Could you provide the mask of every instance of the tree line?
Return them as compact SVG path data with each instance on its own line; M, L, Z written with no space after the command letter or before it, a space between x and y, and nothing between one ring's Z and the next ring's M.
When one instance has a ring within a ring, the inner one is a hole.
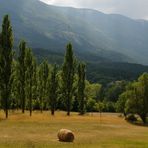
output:
M118 100L116 104L118 113L119 112L121 112L123 113L125 117L129 114L138 115L142 119L143 123L145 123L147 122L148 112L148 73L143 73L138 79L137 81L131 82L126 86L126 90L120 95Z
M73 53L72 45L71 43L67 44L64 62L59 71L56 64L50 66L46 59L39 65L38 65L35 57L32 52L31 48L28 47L25 41L21 41L19 45L19 52L16 58L14 58L13 45L13 35L11 23L8 15L5 15L3 21L2 26L2 30L0 34L0 86L1 106L4 110L7 118L8 118L8 109L22 109L23 114L27 108L30 112L31 117L33 108L36 108L41 110L51 108L51 113L53 116L55 111L57 102L57 98L60 96L63 102L62 104L67 111L67 115L70 115L72 105L72 101L74 94L77 88L80 105L83 99L84 101L84 93L85 85L83 85L85 80L85 64L76 62L76 59ZM78 79L79 83L74 85L76 79ZM85 106L81 105L81 107L81 112Z
M0 33L0 108L3 109L6 115L6 118L8 118L8 111L16 109L19 110L21 109L24 114L25 110L29 110L31 116L33 110L40 110L42 114L43 110L51 110L51 114L54 115L56 109L68 111L67 112L68 117L71 111L75 111L82 115L86 112L100 112L104 111L109 112L123 112L126 117L129 114L138 114L145 123L148 112L147 107L148 109L148 74L145 73L139 77L138 81L130 82L124 80L116 81L109 83L104 87L104 86L98 83L93 83L89 82L86 78L86 66L84 63L77 60L73 52L73 48L71 43L67 43L63 64L59 65L55 64L52 65L48 63L47 59L45 59L39 63L33 53L31 48L28 47L27 43L23 40L20 41L18 48L18 54L13 49L13 33L11 24L9 16L5 15L3 19L2 25L2 29Z

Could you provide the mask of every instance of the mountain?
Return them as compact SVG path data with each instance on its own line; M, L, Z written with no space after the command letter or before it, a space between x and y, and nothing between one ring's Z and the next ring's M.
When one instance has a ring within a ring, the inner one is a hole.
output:
M143 20L134 20L121 15L114 14L108 15L94 10L84 9L79 9L64 7L58 7L44 4L38 0L0 0L0 22L2 22L2 19L5 14L10 14L11 20L13 27L15 42L14 48L17 50L18 44L21 38L27 41L28 45L32 47L34 52L37 57L39 62L44 58L48 59L50 63L56 62L61 65L64 56L65 46L68 42L72 42L76 56L87 63L87 78L92 82L99 82L105 85L110 82L118 80L135 80L138 76L144 72L148 72L148 66L145 66L137 64L129 64L134 63L148 64L148 22Z
M148 64L148 22L141 20L135 20L119 15L114 14L108 15L94 10L84 9L79 9L63 7L59 7L48 5L38 0L0 0L0 23L2 20L3 15L7 13L10 14L11 19L14 30L15 42L16 47L21 38L25 39L32 48L40 48L47 49L50 51L59 52L63 53L65 46L69 41L73 43L74 49L77 55L81 55L82 59L86 59L90 60L94 59L98 61L109 61L132 62L144 64Z
M102 61L101 62L97 62L97 58L94 58L94 55L92 59L88 56L90 55L84 54L87 55L84 60L86 61L86 76L88 80L92 82L96 82L106 85L111 82L115 81L124 80L128 81L132 81L138 78L142 73L147 72L148 72L148 66L146 66L138 64L115 62L105 61L102 59L101 59ZM58 52L41 49L37 48L39 49L33 49L33 51L38 60L39 64L45 58L47 58L49 62L49 63L54 64L56 60L57 65L58 63L60 66L62 62L63 63L64 58L64 54ZM83 56L79 54L77 57L78 58L82 60Z

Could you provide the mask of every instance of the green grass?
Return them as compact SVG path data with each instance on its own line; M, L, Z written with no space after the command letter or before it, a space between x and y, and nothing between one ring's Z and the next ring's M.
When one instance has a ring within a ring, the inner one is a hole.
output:
M30 117L28 112L23 115L19 112L10 113L9 119L5 121L3 110L0 113L0 148L42 148L101 148L148 148L148 127L138 126L132 125L128 123L122 118L117 116L119 114L103 113L101 119L100 118L99 114L91 114L83 116L78 116L75 112L69 117L67 117L65 112L56 112L56 116L52 117L49 112L45 112L42 114L39 112L34 112L32 117ZM72 143L67 143L59 142L57 138L57 131L62 128L66 128L72 130L75 134L75 141Z

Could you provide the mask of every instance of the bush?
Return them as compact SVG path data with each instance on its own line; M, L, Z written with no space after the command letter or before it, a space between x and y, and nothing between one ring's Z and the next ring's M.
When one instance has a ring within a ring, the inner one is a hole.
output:
M130 114L126 116L125 120L130 121L128 122L133 122L137 121L137 118L134 116L136 115Z
M96 101L94 99L90 98L91 99L88 99L87 103L86 108L88 112L97 111L95 109Z
M113 102L104 102L105 105L104 110L106 112L115 112L116 111L115 107L115 103Z

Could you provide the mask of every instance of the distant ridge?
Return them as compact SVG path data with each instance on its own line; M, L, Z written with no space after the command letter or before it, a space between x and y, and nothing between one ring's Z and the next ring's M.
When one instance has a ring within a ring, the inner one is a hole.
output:
M2 21L3 15L7 13L10 14L15 34L15 43L16 47L21 38L25 39L31 47L36 48L42 48L47 49L50 51L54 51L63 53L65 46L67 42L72 42L75 50L78 54L82 56L86 59L85 54L89 54L93 57L99 61L103 59L105 60L117 62L125 62L138 63L148 65L148 22L144 21L134 20L124 16L115 14L108 15L95 10L85 9L79 9L64 7L60 7L48 5L40 1L36 0L0 0L0 21Z

